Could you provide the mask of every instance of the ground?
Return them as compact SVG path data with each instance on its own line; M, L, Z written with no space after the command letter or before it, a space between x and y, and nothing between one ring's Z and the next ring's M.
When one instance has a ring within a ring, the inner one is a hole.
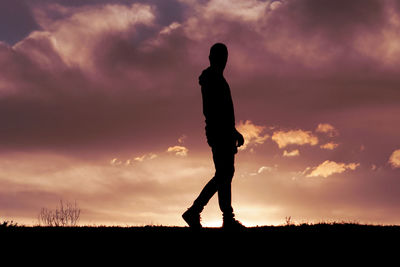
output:
M201 265L194 263L203 262L210 264L219 261L225 266L225 259L229 262L245 261L247 266L254 266L262 260L268 263L278 260L281 264L266 264L271 266L286 265L290 262L299 263L316 263L324 265L328 263L340 263L342 259L349 264L353 258L358 267L362 261L375 257L379 259L380 266L385 266L384 261L390 259L391 251L397 248L397 244L400 236L400 226L383 226L340 223L327 224L271 226L252 227L240 232L228 232L218 228L205 228L200 231L193 231L187 227L148 226L142 227L92 227L88 226L72 227L44 227L0 226L1 243L13 251L25 251L21 255L33 255L45 258L55 256L62 261L73 261L76 257L78 262L85 262L94 265L98 260L101 264L103 259L108 261L113 260L112 266L125 265L127 260L133 263L143 259L148 263L177 262L186 265ZM185 258L190 259L191 263L185 263ZM383 258L381 252L388 254ZM3 250L4 255L9 255Z

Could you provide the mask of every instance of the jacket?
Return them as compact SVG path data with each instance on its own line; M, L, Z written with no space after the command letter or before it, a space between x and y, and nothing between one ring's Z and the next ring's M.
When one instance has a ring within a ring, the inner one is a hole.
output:
M222 146L236 149L237 133L235 126L235 121L234 108L229 85L221 73L217 73L211 67L205 69L199 77L199 84L201 85L201 89L203 104L203 113L205 117L205 121L206 125L205 128L207 140L208 143L211 147Z

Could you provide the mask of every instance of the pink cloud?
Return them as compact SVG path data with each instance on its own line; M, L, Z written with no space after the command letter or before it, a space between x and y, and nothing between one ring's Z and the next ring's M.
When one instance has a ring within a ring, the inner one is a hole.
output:
M95 67L96 47L108 36L112 37L113 34L119 38L125 35L134 33L135 26L142 24L147 25L151 25L154 20L154 13L151 6L140 4L133 4L129 6L115 4L88 6L68 8L56 4L34 9L35 16L42 30L31 33L26 39L18 43L14 47L16 50L29 51L29 55L40 65L54 63L52 58L46 58L53 53L35 51L31 44L46 42L52 49L68 67L78 66L85 71L89 71ZM64 15L59 19L52 19L50 15L54 13L58 13Z

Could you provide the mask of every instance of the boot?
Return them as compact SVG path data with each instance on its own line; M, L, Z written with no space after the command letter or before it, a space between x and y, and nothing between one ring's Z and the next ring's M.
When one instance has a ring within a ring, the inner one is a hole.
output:
M225 215L224 213L223 218L223 224L222 228L226 230L234 230L232 231L243 230L247 228L239 221L234 218L234 214L229 214Z
M192 208L186 209L188 210L184 213L183 213L182 217L189 226L190 228L195 229L200 229L202 228L201 221L200 212L196 211L195 209L191 207Z

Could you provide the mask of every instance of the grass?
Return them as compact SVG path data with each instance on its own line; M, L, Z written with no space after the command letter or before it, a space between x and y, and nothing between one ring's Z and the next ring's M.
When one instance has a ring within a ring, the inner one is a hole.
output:
M19 225L11 221L5 221L0 224L0 233L50 233L82 233L105 234L109 233L138 234L206 234L232 233L216 227L205 227L199 231L194 231L187 227L154 225L140 226L72 226L68 227L62 226L29 226ZM327 234L333 234L337 233L344 234L367 233L400 233L400 226L396 225L384 225L362 224L354 222L328 222L295 224L287 220L286 224L277 226L259 226L249 227L243 231L240 231L240 234L271 234L278 233L283 234L290 233L294 234L303 233L314 234L312 233Z
M246 238L250 240L261 240L265 238L272 240L294 240L300 237L305 242L314 240L327 238L331 240L348 239L359 239L396 237L400 237L400 225L384 225L362 224L355 222L328 222L295 224L288 217L285 224L277 226L261 226L249 227L242 231L226 231L220 228L214 227L205 227L199 231L194 231L188 227L154 225L140 226L72 226L68 227L64 226L29 226L19 225L11 221L0 222L0 237L10 236L29 237L29 236L40 237L41 239L52 238L64 239L99 238L106 240L120 240L131 239L142 240L150 238L161 239L171 239L206 238L235 237Z
M312 259L316 260L315 255L324 255L331 260L334 255L338 260L345 256L358 256L362 251L362 257L377 255L377 251L395 248L400 236L400 226L394 225L371 225L348 222L325 222L313 224L305 223L299 224L289 223L278 226L264 226L250 227L241 232L228 232L218 228L205 228L197 233L186 227L180 227L153 225L143 226L79 226L71 227L37 226L25 226L10 222L0 224L0 243L5 245L12 250L27 251L34 255L53 254L63 256L72 255L76 258L80 256L99 259L99 257L107 255L114 259L116 255L122 255L123 259L139 258L144 257L146 261L151 260L156 262L160 259L179 259L184 255L192 255L197 262L203 256L212 260L221 256L223 251L230 251L230 259L241 257L247 259L277 259L286 261L292 259L301 259L306 262ZM246 265L251 267L257 263Z

